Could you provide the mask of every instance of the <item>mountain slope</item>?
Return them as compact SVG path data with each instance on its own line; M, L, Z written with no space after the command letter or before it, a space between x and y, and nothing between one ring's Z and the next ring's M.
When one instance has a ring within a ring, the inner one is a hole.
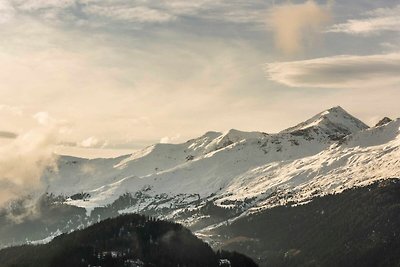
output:
M85 192L89 197L81 199L71 199L66 203L87 209L89 212L98 207L110 205L125 193L140 193L142 199L132 206L121 209L123 213L170 209L170 214L167 218L176 219L184 206L188 208L198 208L210 200L225 208L239 207L246 213L287 203L308 201L316 196L340 192L347 188L365 185L377 179L400 176L400 168L398 160L399 150L399 133L400 121L396 120L378 127L370 128L338 106L320 113L303 123L276 134L269 134L258 132L242 132L234 129L224 133L211 132L182 144L160 144L149 147L132 155L104 162L100 160L101 166L94 160L74 160L79 163L71 165L69 160L60 165L58 174L51 179L49 191L56 194L70 195L74 193Z
M224 195L233 193L226 188L246 173L264 165L284 161L299 159L314 155L326 149L337 141L350 133L356 133L367 128L367 126L347 113L341 107L336 107L319 114L299 126L276 134L269 134L257 132L243 132L236 130L231 130L223 134L214 132L210 132L201 137L194 139L182 144L157 144L124 158L111 160L107 162L92 160L75 159L73 164L69 161L60 162L59 173L52 177L49 187L49 191L56 194L71 195L78 192L87 192L92 197L83 201L71 201L70 204L91 209L95 207L110 204L125 192L135 192L143 190L152 195L168 194L170 196L176 196L181 194L196 195L202 199L213 194Z
M400 179L389 179L376 182L366 187L349 189L340 194L318 197L308 204L297 206L280 206L241 218L229 224L225 224L208 234L214 236L220 248L239 251L247 254L258 260L261 266L287 267L292 266L363 266L384 266L391 267L400 266Z
M349 136L319 153L315 155L295 160L291 160L269 164L250 170L231 182L226 190L236 193L223 199L241 199L241 197L259 197L257 209L280 205L293 201L300 202L309 200L316 196L342 192L345 189L365 185L383 178L400 177L400 130L400 120L396 120L384 126L368 129ZM264 196L259 195L265 190Z
M63 232L113 216L126 213L141 213L182 223L201 234L218 226L228 220L233 221L276 206L306 203L319 196L342 193L346 189L368 185L378 180L400 176L400 154L399 119L369 128L338 106L320 113L303 123L276 134L231 130L225 133L209 132L200 137L181 144L157 144L132 154L113 159L95 159L91 160L69 157L61 157L59 161L58 172L47 172L43 179L48 183L48 192L63 199L55 202L56 209L64 210L66 204L75 207L76 216L67 224L48 223L50 227L43 229L43 237L38 236L39 230L32 236L26 236L28 240L42 239L59 231ZM7 227L8 231L0 231L0 239L10 240L9 232L16 232L16 228L8 218L0 212L0 219ZM62 212L57 212L60 222L68 221ZM46 220L38 219L37 223L41 228ZM47 205L45 209L53 209L53 205ZM84 217L80 208L87 210ZM26 238L13 241L24 242Z

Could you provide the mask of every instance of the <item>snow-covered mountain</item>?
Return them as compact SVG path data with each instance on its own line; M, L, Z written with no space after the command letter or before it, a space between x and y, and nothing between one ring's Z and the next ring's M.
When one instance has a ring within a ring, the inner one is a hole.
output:
M348 188L365 185L382 178L400 177L400 140L399 136L400 120L387 121L371 128L339 107L335 107L318 114L310 119L293 127L276 134L268 134L260 132L244 132L233 129L225 133L209 132L200 137L181 144L156 144L132 154L113 159L86 159L62 156L59 160L58 172L47 172L44 178L48 184L48 191L56 195L67 196L66 204L86 208L89 213L95 208L109 205L126 193L141 195L131 206L125 206L119 213L169 210L164 216L171 219L179 217L182 212L200 208L210 201L218 206L228 208L240 208L241 215L279 205L309 201L316 196L340 192ZM196 221L195 214L193 218L185 219L185 223ZM71 197L79 193L82 197Z

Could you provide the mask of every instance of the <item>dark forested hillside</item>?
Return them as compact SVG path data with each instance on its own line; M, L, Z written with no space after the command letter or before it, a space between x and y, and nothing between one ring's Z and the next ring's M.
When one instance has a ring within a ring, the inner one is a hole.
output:
M257 259L262 266L384 266L391 267L400 266L400 180L395 179L378 182L363 188L355 188L336 195L331 195L318 198L307 204L295 207L287 206L278 207L245 217L218 229L217 233L224 237L221 248L232 250L236 250Z
M0 251L0 267L72 267L100 266L104 267L143 266L194 266L201 266L206 267L219 266L228 263L233 267L250 267L257 266L252 260L241 254L221 251L216 253L206 244L192 234L189 230L178 224L159 220L139 215L126 215L106 220L83 230L61 235L48 244L42 245L28 245L4 249Z

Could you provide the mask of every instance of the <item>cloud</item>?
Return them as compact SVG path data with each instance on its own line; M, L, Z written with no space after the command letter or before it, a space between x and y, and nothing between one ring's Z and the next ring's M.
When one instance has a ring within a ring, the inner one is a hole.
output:
M0 115L5 115L0 118L7 124L17 126L19 134L14 131L0 131L0 207L9 202L17 200L21 198L30 200L25 203L32 203L36 201L37 197L44 192L46 185L46 181L42 180L42 174L48 168L56 168L56 158L54 151L59 140L60 133L64 130L65 122L55 120L46 112L37 112L33 115L28 114L24 108L18 106L8 105L0 105ZM17 217L10 213L9 215L14 219L20 220L23 216L31 214L31 208L29 211L21 213Z
M108 142L106 141L102 141L97 138L98 137L92 136L88 138L83 140L77 144L80 147L87 148L91 148L95 147L99 148L99 147L103 148L108 145Z
M241 23L262 25L262 12L268 3L250 3L244 0L235 1L225 0L200 0L194 1L172 0L167 1L149 0L121 0L117 1L107 0L98 1L92 0L0 0L0 24L22 16L35 17L47 22L70 25L71 23L77 26L88 26L103 27L116 23L124 23L130 25L141 24L162 24L177 20L184 20L190 18L231 23Z
M76 4L77 1L73 0L61 0L63 1L57 0L13 0L10 2L13 2L16 7L21 10L30 11L34 11L42 9L46 9L55 8L60 9L70 7Z
M171 10L176 14L189 15L193 15L198 14L200 10L201 11L206 9L211 6L221 5L220 4L221 1L215 0L200 0L196 1L178 0L171 0L169 1L165 1L165 5L167 9Z
M237 1L215 0L182 1L182 0L165 1L164 8L173 14L184 17L192 17L206 20L240 24L255 24L264 25L264 14L266 6L260 3L256 4L248 1Z
M43 171L50 166L54 166L55 161L55 157L53 153L57 140L57 130L53 126L49 127L40 126L19 135L11 142L4 146L0 147L0 205L1 205L13 199L43 190L43 185L41 178Z
M55 123L54 119L51 118L47 112L39 112L34 115L33 116L34 119L40 124L45 126L50 124L54 124Z
M175 136L170 137L166 136L162 138L161 138L159 142L162 144L171 143L179 139L181 136L180 134L176 134Z
M18 135L15 133L7 131L0 131L0 138L15 139Z
M258 5L250 4L246 1L242 1L210 0L187 1L177 0L171 0L167 1L121 1L118 3L107 2L99 4L89 2L87 6L83 9L83 13L125 22L152 23L166 23L180 19L193 18L211 21L221 21L231 23L261 24L263 8Z
M0 0L0 24L3 23L5 23L9 21L13 18L15 14L15 10L11 4L7 1L2 0L1 2Z
M308 87L331 88L358 88L391 85L400 83L400 53L395 53L391 54L362 56L338 56L299 61L270 63L266 65L266 71L270 80L292 87Z
M138 22L162 23L172 21L176 19L176 16L162 10L151 8L144 6L140 6L134 7L126 5L120 5L108 6L92 5L85 8L84 11L89 14L105 17L115 20Z
M80 142L80 146L85 147L90 147L97 146L99 144L99 140L95 137L94 136L90 137Z
M274 33L276 46L282 51L287 54L293 54L301 51L305 42L310 40L316 33L320 32L321 28L330 20L331 15L328 6L322 6L311 0L301 4L294 4L290 3L276 6L269 10L267 22L268 25Z
M400 31L400 5L393 8L384 8L376 9L365 14L366 17L362 19L352 19L347 21L347 22L334 25L327 32L342 33L357 35L363 35L367 36L380 33L386 31Z

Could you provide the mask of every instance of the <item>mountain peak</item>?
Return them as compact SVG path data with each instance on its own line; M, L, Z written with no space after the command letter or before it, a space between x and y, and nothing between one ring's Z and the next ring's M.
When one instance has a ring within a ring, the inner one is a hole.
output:
M337 106L330 108L324 112L328 111L329 112L343 113L348 114L349 114L347 111L340 106Z
M282 133L289 133L313 129L317 129L321 130L325 133L330 137L334 139L340 138L350 134L358 132L365 129L369 128L366 124L361 121L350 114L340 106L336 106L326 110L317 114L311 118L295 126L282 131Z

